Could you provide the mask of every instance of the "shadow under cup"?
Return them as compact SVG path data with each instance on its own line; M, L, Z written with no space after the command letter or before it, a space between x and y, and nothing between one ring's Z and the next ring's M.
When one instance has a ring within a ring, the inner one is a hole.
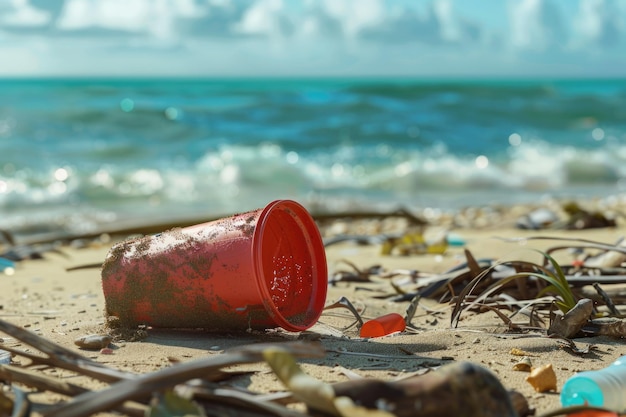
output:
M107 315L118 317L122 325L132 326L140 324L170 328L200 328L218 330L239 330L281 327L289 331L303 331L316 323L324 307L327 289L327 267L324 247L316 224L304 207L292 200L277 200L260 209L211 222L122 242L112 247L103 265L102 279Z

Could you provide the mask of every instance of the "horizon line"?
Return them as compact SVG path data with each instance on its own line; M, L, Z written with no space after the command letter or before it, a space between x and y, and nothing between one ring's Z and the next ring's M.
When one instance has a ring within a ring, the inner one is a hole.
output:
M282 80L287 81L395 81L452 82L491 81L495 82L518 81L539 82L562 81L626 81L626 76L574 75L564 75L560 76L548 75L477 75L459 76L423 75L387 75L383 74L377 75L107 75L100 74L96 75L0 75L0 82L9 81L142 81L261 81L265 80L278 81Z

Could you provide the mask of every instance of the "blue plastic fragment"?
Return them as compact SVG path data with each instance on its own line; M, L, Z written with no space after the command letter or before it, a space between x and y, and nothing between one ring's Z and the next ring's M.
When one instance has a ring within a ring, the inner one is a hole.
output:
M463 239L460 235L453 233L448 233L446 237L448 245L453 246L464 246L466 243L465 239Z
M15 263L12 261L8 259L0 257L0 272L3 271L8 268L15 268Z

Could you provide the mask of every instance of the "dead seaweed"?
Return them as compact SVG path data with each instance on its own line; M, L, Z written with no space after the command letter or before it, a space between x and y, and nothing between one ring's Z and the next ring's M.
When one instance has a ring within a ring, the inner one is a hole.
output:
M352 327L356 324L358 329L362 327L364 322L361 316L357 310L351 302L345 297L341 297L338 301L332 304L325 307L324 310L339 308L345 308L349 310L355 317L356 321L343 329L343 331L347 330Z
M509 287L513 284L519 287L520 283L515 281L522 280L522 285L526 286L528 280L533 280L537 283L543 282L548 285L539 286L535 297L539 297L548 292L556 292L561 298L555 301L563 311L567 311L575 305L575 299L558 265L552 258L553 271L541 265L525 261L505 262L495 264L491 267L482 271L476 276L463 289L456 300L451 317L451 324L454 328L458 323L461 313L466 310L486 301L488 297ZM513 269L497 279L494 279L493 274L499 267L507 267ZM478 294L475 299L468 302L469 297L478 289ZM490 284L485 289L485 281Z
M357 282L361 283L366 282L371 282L371 276L379 273L381 269L380 265L376 265L363 269L359 268L353 263L345 259L338 261L347 265L352 269L348 271L339 269L333 275L329 280L329 285L335 285L340 282Z
M440 302L452 301L454 305L451 320L452 327L456 326L462 311L493 311L501 318L511 333L542 329L548 334L554 334L568 338L578 335L601 334L624 338L626 327L621 322L603 323L591 322L591 313L598 315L596 305L605 305L611 317L621 317L616 300L600 287L600 283L610 284L626 282L626 276L607 275L623 269L618 265L588 268L579 262L574 262L570 265L559 263L550 255L558 250L568 249L576 251L578 257L587 249L608 253L612 251L626 255L626 246L612 245L584 239L553 238L562 241L568 240L576 243L569 245L561 245L542 251L530 250L541 254L542 262L515 261L499 262L488 259L476 259L468 249L464 250L466 262L440 274L429 274L412 270L385 271L379 264L366 269L361 269L349 261L343 261L351 267L352 271L343 271L343 275L337 282L344 279L353 282L373 283L385 278L389 279L387 288L391 290L371 297L386 298L398 302L410 301L405 318L409 329L415 330L410 323L421 298L436 298ZM599 296L593 303L576 290L587 284L594 286ZM583 309L579 306L569 315L565 314L576 306L581 298L587 313L582 318L577 315ZM528 316L528 324L513 322L512 318L521 313ZM549 310L555 304L563 313L551 314ZM544 235L525 239L553 239ZM508 309L512 311L511 315L504 314L501 309ZM546 326L546 321L550 316L550 324ZM514 242L520 239L507 239Z

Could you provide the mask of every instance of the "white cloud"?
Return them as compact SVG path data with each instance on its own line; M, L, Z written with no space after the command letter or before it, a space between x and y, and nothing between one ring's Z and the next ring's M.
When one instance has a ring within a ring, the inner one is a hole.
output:
M510 42L513 47L521 50L540 51L553 50L566 43L566 33L564 30L558 10L551 1L543 0L525 0L517 1L510 2L510 11L509 16L511 29L510 36Z
M387 17L385 8L381 0L324 0L322 4L322 9L329 17L338 21L344 34L349 37L357 37L363 30L377 27L385 23Z
M143 34L160 39L167 39L176 36L175 24L178 19L201 19L208 14L208 8L197 4L194 0L66 0L62 11L56 23L58 29L64 31L82 31L87 32L95 30L126 32L132 34Z
M285 7L282 0L259 0L251 5L245 12L240 21L234 24L233 28L236 32L248 35L260 35L277 36L290 33L292 27L289 19L285 11Z
M461 40L462 34L454 13L452 2L449 0L436 0L433 4L433 10L438 22L440 26L440 36L445 40L455 42Z
M436 0L433 2L432 13L439 29L438 31L441 41L455 43L471 43L479 38L481 30L478 24L459 18L455 10L452 0Z
M302 19L297 26L297 30L296 35L305 37L306 38L322 38L331 37L336 38L342 36L343 28L340 22L318 9L311 9Z
M576 35L575 46L611 46L617 44L623 39L624 33L624 24L623 13L619 13L619 9L615 7L614 3L609 3L603 0L580 0L578 13L574 22L574 27L576 30Z
M0 0L0 32L4 38L0 48L4 60L9 43L14 46L11 55L24 62L29 71L64 73L115 73L183 75L248 74L344 75L359 74L479 74L510 73L529 71L588 70L585 59L594 50L594 66L606 72L602 63L611 62L610 68L626 68L626 27L626 3L619 0L509 0L507 17L505 4L490 10L486 0L429 0L421 2L388 0L5 0ZM45 51L18 53L20 47L29 52L34 40L45 46ZM485 13L471 9L484 5ZM3 62L0 71L7 71L8 65ZM10 67L19 72L19 63Z
M62 30L76 30L96 28L138 33L148 31L154 17L155 8L150 0L67 0L65 6L57 23L57 27Z
M400 5L390 1L374 0L326 0L321 3L313 1L309 2L310 7L309 16L300 27L312 34L336 33L343 34L343 39L352 40L386 42L398 42L406 44L420 43L426 45L459 44L476 41L481 35L480 25L457 16L453 0L433 0L421 14L414 6Z
M32 6L28 0L12 0L7 9L0 18L0 24L5 26L20 27L38 27L48 24L51 18L50 13Z

